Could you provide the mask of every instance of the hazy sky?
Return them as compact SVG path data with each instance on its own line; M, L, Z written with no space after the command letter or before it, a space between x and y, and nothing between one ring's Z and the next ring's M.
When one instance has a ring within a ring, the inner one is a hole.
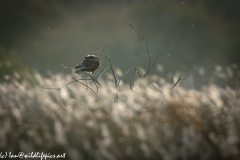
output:
M125 70L133 65L147 67L146 49L143 42L137 34L129 27L128 23L131 23L141 34L144 29L144 34L147 40L151 54L154 54L157 59L169 52L176 41L176 37L180 35L172 57L160 63L167 67L178 67L183 64L193 65L197 63L199 65L213 62L219 63L234 62L239 63L240 40L239 36L240 20L240 2L236 0L193 0L181 1L177 0L167 1L156 0L146 1L142 0L122 1L84 1L74 0L70 1L60 0L47 1L39 0L9 0L0 2L0 45L4 47L8 50L15 49L28 66L34 67L42 72L49 70L59 71L62 70L60 64L63 63L70 66L74 66L81 61L83 57L98 50L106 44L106 49L115 65Z

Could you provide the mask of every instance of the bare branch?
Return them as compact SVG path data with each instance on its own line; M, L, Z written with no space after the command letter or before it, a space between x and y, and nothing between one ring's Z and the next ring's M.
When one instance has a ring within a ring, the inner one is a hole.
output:
M144 30L142 35L134 28L132 24L129 23L129 26L140 36L143 41L144 41L147 52L148 62L148 66L146 72L142 77L145 77L148 75L151 70L155 65L156 63L164 58L171 56L171 54L177 43L178 38L179 40L179 34L177 37L176 41L168 54L165 55L158 60L154 63L152 63L151 58L155 55L150 55L150 54L147 42L144 36ZM133 67L136 72L137 73L137 70ZM141 76L139 76L139 77L141 78ZM138 74L139 75L139 72Z
M87 86L88 86L88 83L86 79L85 78L85 74L83 73L82 75ZM87 87L86 90L88 89ZM87 72L87 74L88 74L88 73Z
M100 87L99 81L98 83L98 78L99 78L105 73L108 68L109 70L109 66L107 69L106 66L106 61L105 64L105 69L104 69L100 72L96 78L95 79L94 75L90 75L90 74L86 72L90 77L92 79L86 78L76 79L73 77L71 78L75 80L68 83L62 87L60 88L56 88L48 87L38 86L44 89L55 90L60 90L65 87L75 82L81 83L83 85L87 87L87 89L90 89L96 96L96 93L89 87L88 86L88 82L86 81L90 80L93 81L93 82L96 87L98 93L98 84ZM105 59L108 59L110 66L115 77L116 77L111 64L110 59L105 52L104 49L105 45L103 48L99 50L95 53L93 54L100 54L103 55L101 54L103 53L99 52L103 50L105 54ZM75 68L64 66L66 65L61 64L63 68L68 69L73 69ZM81 82L80 81L81 80L83 80L87 83L85 84ZM117 84L117 80L115 80L115 84Z
M132 24L129 23L130 27L139 35L144 42L147 52L148 62L148 67L146 73L142 76L145 77L147 75L155 64L154 63L152 67L151 57L154 55L150 55L150 54L147 42L143 35L142 35L134 28ZM134 67L135 71L136 71L136 70ZM143 33L144 35L144 30Z
M73 78L73 77L71 78L75 80L73 81L72 81L63 86L64 87L58 88L54 88L48 87L38 86L44 89L55 90L59 90L59 91L63 88L75 82L81 83L82 84L92 91L96 94L89 86L88 88L88 85L81 82L79 81L82 80L86 80L84 81L90 80L94 80L92 79L77 79ZM97 84L95 83L97 82L93 81L95 85ZM96 85L97 89L98 91L98 88Z
M75 81L76 80L72 81L67 84L61 88L59 89L61 89L71 84L72 83L77 82ZM91 79L77 79L80 80L93 80Z
M97 81L98 80L93 80L93 82L95 85L97 89L97 94L98 92L98 88L97 84L100 85Z
M40 86L38 86L44 89L57 90L61 90L61 88L48 88ZM58 103L58 105L62 108L67 111L67 109Z
M174 44L173 45L172 50L171 48L170 52L166 55L171 56L171 54L175 47L180 36L178 35Z
M59 104L58 105L66 111L68 111L66 108Z
M104 59L105 67L105 69L107 64L106 63L106 58L107 60L106 56Z
M139 72L138 72L134 66L132 66L132 67L138 75L140 79L141 77L142 79L142 77Z
M98 94L98 86L96 85L100 85L98 81L97 82L97 78L95 78L95 76L89 73L87 73L90 77L96 87L97 91Z
M103 54L104 52L105 56L109 63L110 67L111 70L114 78L115 84L116 88L117 86L117 80L116 75L113 69L110 58L109 57L106 53L104 49L105 47L104 45L103 50Z
M61 64L63 68L68 69L73 69L75 68L64 66L66 65Z
M155 65L157 63L154 63L150 66L152 67L149 67L145 74L142 76L144 77L148 74Z
M129 68L128 71L127 71L120 76L116 75L118 76L117 85L118 87L123 77L130 72Z
M97 75L96 79L100 78L106 71L107 70L110 68L108 67L104 69Z
M97 77L98 79L98 76L100 77L108 68L110 68L112 72L114 78L115 86L118 87L120 83L120 82L125 75L128 74L129 70L126 72L122 74L124 75L120 76L116 75L113 68L111 61L109 57L106 53L105 50L105 45L102 49L103 52L105 57L105 69L99 73L99 74ZM106 68L106 58L108 62L110 67Z
M39 87L43 88L44 89L57 90L61 90L61 88L52 88L44 87L39 85Z
M73 77L71 78L73 79L79 83L87 87L88 88L96 95L96 93L89 87L83 83Z
M148 62L148 71L151 65L151 58L148 47L147 42L144 38L144 40L145 46L147 50L147 55L149 64Z
M176 83L172 86L171 90L178 84L180 80L184 80L186 79L184 78L185 79L182 78L182 74L181 74ZM172 76L171 78L171 85L172 83Z
M143 39L141 40L145 40L143 36L132 26L133 25L129 23L129 26ZM143 32L144 34L144 31Z
M133 88L133 83L131 78L130 80L130 89L133 90L133 89L132 86Z
M93 53L93 55L101 54L101 51L104 49L102 48Z

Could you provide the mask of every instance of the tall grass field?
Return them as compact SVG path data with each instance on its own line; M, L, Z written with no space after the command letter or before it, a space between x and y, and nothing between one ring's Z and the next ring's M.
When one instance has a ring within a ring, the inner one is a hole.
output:
M230 66L231 73L224 70L215 70L211 77L221 80L220 85L215 82L204 85L198 90L187 88L188 76L184 81L180 81L172 90L170 80L164 79L158 75L149 75L143 79L137 78L131 89L129 83L121 82L120 86L116 88L111 73L104 79L99 79L98 93L94 83L88 80L88 85L94 92L85 86L76 82L59 90L49 89L44 89L38 86L51 87L61 87L72 81L72 75L56 74L47 79L38 74L33 75L39 85L34 85L28 81L18 81L18 75L0 83L0 150L2 154L10 152L16 154L20 152L29 153L34 152L56 155L65 153L65 159L74 160L139 160L143 159L170 160L238 160L240 156L240 96L239 79L240 75L237 69L233 72ZM234 81L234 85L228 85L230 80Z

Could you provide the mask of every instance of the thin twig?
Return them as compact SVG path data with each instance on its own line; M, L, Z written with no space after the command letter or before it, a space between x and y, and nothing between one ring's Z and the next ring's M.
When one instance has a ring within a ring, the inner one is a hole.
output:
M106 56L104 59L105 67L106 69Z
M133 90L132 86L133 87L132 79L130 79L130 89Z
M61 90L61 88L48 88L40 86L38 86L44 89L48 89L57 90ZM59 104L60 103L56 101L56 104L57 102L59 106L65 110L68 111L66 108Z
M144 42L147 52L148 62L148 67L146 73L142 76L145 77L147 75L155 64L152 65L151 58L153 55L150 56L150 54L147 42L143 35L142 35L134 28L132 24L129 23L130 27L139 35ZM134 67L135 71L136 71L136 70Z
M110 68L108 67L104 69L97 75L96 79L100 78L106 71L107 70Z
M151 66L151 67L148 68L146 72L143 76L144 77L148 74L155 65L157 63L153 63Z
M66 65L61 64L63 68L68 69L73 69L75 68L64 66Z
M81 83L82 84L91 90L96 94L92 89L83 83L78 80L93 80L91 79L76 79L73 77L71 78L75 80L73 81L72 81L60 88L57 88L45 87L39 85L39 87L44 88L42 89L56 90L60 90L65 87L75 82Z
M93 75L89 73L87 73L91 78L96 87L97 91L98 94L98 88L97 84L99 84L100 85L97 80L94 76L95 75Z
M91 79L77 79L73 78L73 77L71 78L75 80L73 81L72 81L60 88L58 88L44 87L39 85L39 87L43 88L44 89L55 90L59 90L59 91L65 87L75 82L81 83L82 84L92 91L96 94L90 87L87 87L89 86L79 81L80 80L87 80L85 81L89 80L93 80ZM93 81L95 85L97 84L95 83L97 82ZM98 91L98 87L96 86L97 87L97 91Z
M182 74L181 74L176 83L172 86L171 90L178 84L180 80L186 80L184 79L186 78L182 79ZM171 81L171 83L172 83L172 82Z
M76 80L72 81L60 88L61 89L71 84L72 83L77 82L75 81ZM77 79L80 80L92 80L90 79Z
M93 80L94 85L95 84L97 91L98 94L98 88L97 83L100 84L96 81L98 80Z
M129 26L141 37L144 41L144 37L134 28L132 24L129 23Z
M101 54L101 52L103 48L102 48L97 51L92 54L94 55Z
M178 35L174 44L169 53L161 57L157 62L167 57L173 56L171 54L175 47L179 38L179 35Z
M100 72L96 78L95 78L93 74L93 76L89 74L87 75L89 75L91 79L88 79L84 77L83 79L76 79L73 77L71 78L75 80L68 83L62 87L60 88L56 88L48 87L38 86L44 89L56 90L60 90L65 87L75 82L81 83L83 85L87 87L87 89L90 89L96 96L96 93L89 87L88 86L88 82L86 81L90 80L93 81L93 82L97 89L97 93L98 91L98 84L100 87L99 81L98 83L98 78L99 78L105 73L108 68L109 70L109 66L107 69L106 66L106 61L105 64L105 69L104 69ZM117 82L116 77L111 64L110 59L105 52L104 49L105 45L103 48L94 53L94 55L96 54L100 54L103 55L101 54L103 53L99 52L103 50L105 55L105 62L106 60L107 58L109 62L109 63L115 78L115 85ZM73 69L75 68L64 66L66 65L61 64L63 68L68 69ZM83 83L78 80L85 80L86 84Z
M104 49L105 47L104 45L103 49L103 53L104 53L106 58L108 61L113 75L115 81L115 85L117 88L117 80L116 75L113 69L110 59L106 53Z
M85 74L83 73L82 75L85 80L85 78ZM86 79L85 82L88 87L88 85L87 80ZM88 89L87 87L86 90Z
M152 69L156 64L158 62L164 58L171 56L171 54L177 43L178 38L179 40L179 34L177 37L176 41L168 54L165 55L158 60L156 62L152 63L151 58L155 55L150 55L150 54L147 42L144 36L144 30L142 36L133 26L133 25L129 23L129 26L140 36L143 41L144 41L147 52L148 62L148 67L145 73L142 77L145 77L147 76ZM137 75L140 75L134 67L133 67L136 72L137 73L139 74ZM141 78L141 76L139 76L139 77Z
M73 79L79 83L87 87L88 88L96 95L96 93L89 87L83 83L73 77L71 78Z
M118 87L123 77L130 72L129 68L128 71L127 71L120 76L116 75L118 76L117 85Z
M68 111L66 108L59 104L58 104L60 107L67 111Z
M139 72L138 72L134 66L132 66L132 67L138 75L140 79L141 77L142 79L142 77Z
M172 48L168 54L168 56L171 56L171 54L175 47L180 36L181 35L178 35L174 44Z
M148 63L149 61L148 66L148 71L151 65L151 58L148 47L147 42L144 38L144 40L147 51ZM144 76L145 78L145 75Z
M44 87L39 85L39 87L43 88L44 89L57 90L61 90L61 88L52 88Z
M110 67L106 68L106 60L105 63L105 71L104 69L101 73L100 71L99 77L100 76L109 68L111 69L114 79L115 85L117 88L119 86L121 79L122 81L123 76L124 76L129 73L129 70L126 72L122 74L124 75L120 76L116 75L113 68L111 61L109 57L106 53L105 50L105 45L102 49L103 52L105 57L105 61L107 58Z

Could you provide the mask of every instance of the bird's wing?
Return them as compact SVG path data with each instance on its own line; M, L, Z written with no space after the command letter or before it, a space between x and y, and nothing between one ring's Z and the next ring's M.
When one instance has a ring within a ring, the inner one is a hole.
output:
M96 57L92 55L88 55L81 63L77 64L77 66L75 68L75 73L80 74L80 72L84 71L89 72L93 72L100 66L100 62Z

